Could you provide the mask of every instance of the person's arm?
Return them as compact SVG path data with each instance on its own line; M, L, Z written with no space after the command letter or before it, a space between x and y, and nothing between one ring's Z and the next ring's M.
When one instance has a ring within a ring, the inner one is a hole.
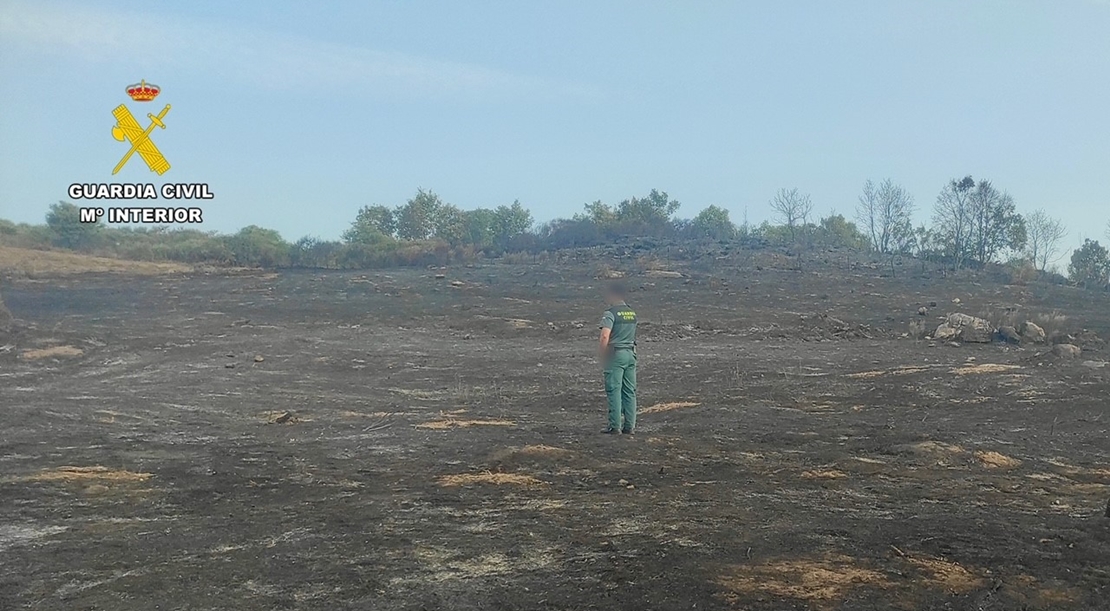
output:
M608 353L609 341L611 333L611 329L609 328L602 327L600 331L599 347L598 356L603 361Z

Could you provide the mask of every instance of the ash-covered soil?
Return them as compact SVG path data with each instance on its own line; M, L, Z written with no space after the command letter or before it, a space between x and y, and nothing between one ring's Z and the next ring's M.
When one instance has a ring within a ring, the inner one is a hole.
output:
M600 309L594 268L588 264L491 265L435 271L24 278L5 284L4 300L22 325L0 347L0 609L405 609L745 609L910 609L1085 610L1110 608L1110 366L1109 297L1062 287L1009 287L987 279L926 278L907 268L891 279L880 266L844 269L835 261L797 271L755 263L677 274L636 272L628 277L640 319L640 427L635 438L604 436L600 371L592 356ZM1085 348L1080 359L1060 360L1044 345L930 343L915 334L953 312L1036 321Z

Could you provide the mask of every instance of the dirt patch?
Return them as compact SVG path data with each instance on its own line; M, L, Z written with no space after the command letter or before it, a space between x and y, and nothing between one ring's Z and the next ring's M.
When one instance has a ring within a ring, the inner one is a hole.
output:
M929 367L901 367L888 370L883 370L867 371L850 374L846 377L857 379L866 379L880 377L886 375L908 375L928 371Z
M261 418L266 422L270 424L292 424L309 421L310 419L301 417L290 411L266 411L261 414Z
M66 345L35 349L31 349L25 350L21 353L21 357L26 360L36 360L50 358L57 358L78 357L84 354L83 350L75 346Z
M808 479L840 479L845 478L848 476L845 472L833 469L819 469L815 470L808 470L801 473L801 477Z
M22 479L26 481L48 482L59 481L66 482L117 483L126 483L141 482L150 478L154 474L111 469L101 466L64 466L42 471Z
M975 456L985 468L1009 469L1018 467L1022 464L1020 460L1010 457L994 451L976 451Z
M929 580L938 586L943 587L946 591L959 594L974 590L984 585L984 580L980 577L957 563L934 557L912 557L906 556L905 560L930 575Z
M970 365L955 368L950 371L956 375L968 375L983 374L998 373L1020 369L1021 367L1016 365L985 363L984 364Z
M504 460L522 457L528 457L558 459L570 458L576 456L576 452L562 448L540 444L538 445L530 445L517 448L510 448L498 451L491 455L491 460Z
M527 487L532 487L544 485L543 481L528 475L509 473L499 473L486 472L473 474L458 474L442 476L437 480L440 485L445 487L464 486L477 484L508 485Z
M891 586L888 578L882 573L859 565L855 559L842 555L832 555L819 559L799 559L777 560L749 566L744 565L731 567L715 582L727 590L726 598L737 600L750 600L751 596L769 595L807 601L819 609L830 609L851 590L862 587L885 588Z
M656 404L644 409L638 411L641 414L647 414L690 408L700 405L698 402L693 402L685 401L683 402L669 402Z

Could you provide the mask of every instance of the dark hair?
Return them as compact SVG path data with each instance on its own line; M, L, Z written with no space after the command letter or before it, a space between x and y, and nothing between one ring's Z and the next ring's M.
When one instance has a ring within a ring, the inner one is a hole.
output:
M607 285L606 290L607 293L613 296L620 297L626 297L627 292L626 288L623 283L617 282L612 282Z

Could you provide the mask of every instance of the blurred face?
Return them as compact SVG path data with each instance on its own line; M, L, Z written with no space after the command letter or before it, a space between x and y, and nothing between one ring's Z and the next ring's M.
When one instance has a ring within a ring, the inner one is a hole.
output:
M612 291L606 291L604 295L605 301L610 305L615 305L620 304L624 299Z

